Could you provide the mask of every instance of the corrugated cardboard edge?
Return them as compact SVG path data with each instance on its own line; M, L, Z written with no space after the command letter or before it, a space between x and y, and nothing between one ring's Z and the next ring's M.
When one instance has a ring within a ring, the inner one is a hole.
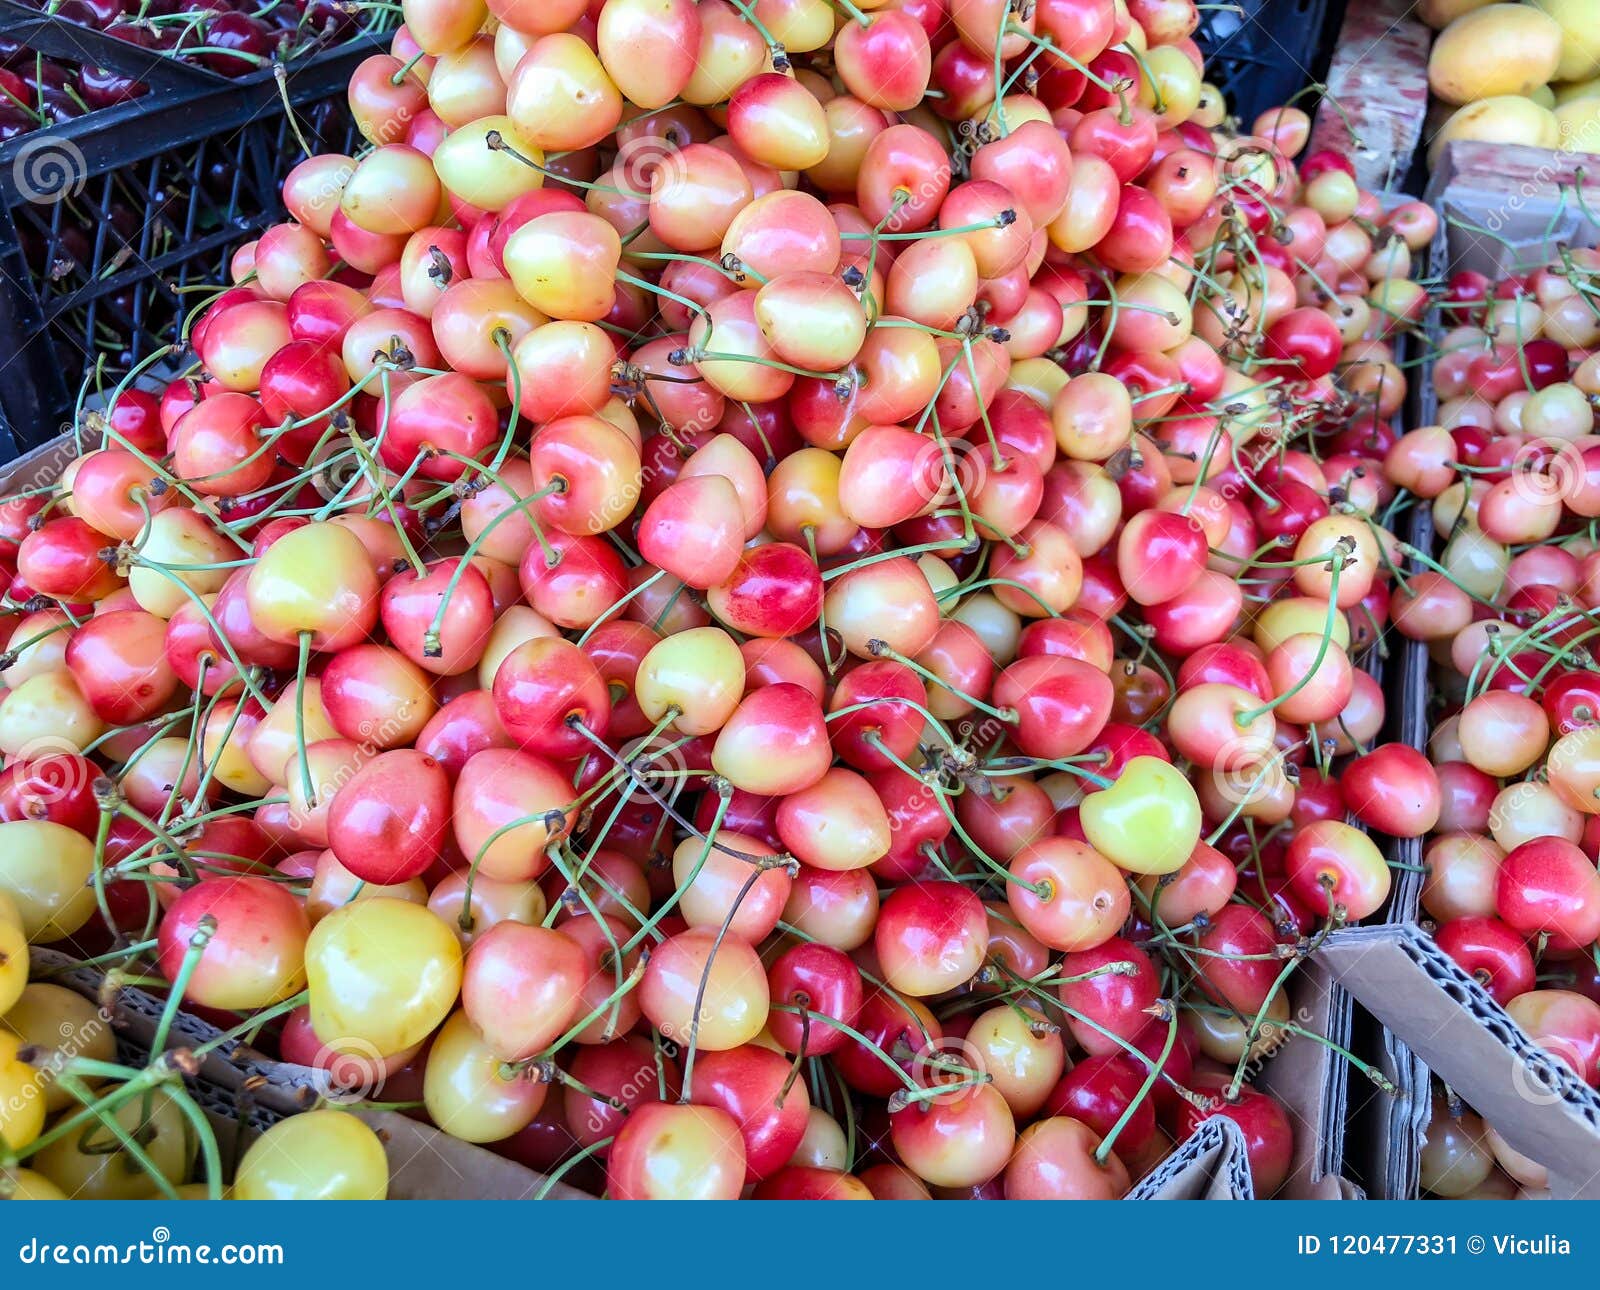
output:
M1291 1119L1294 1141L1291 1170L1279 1194L1289 1199L1311 1199L1324 1195L1328 1179L1339 1177L1344 1169L1351 1080L1348 1062L1326 1045L1306 1036L1289 1035L1251 1082L1280 1101ZM1321 964L1319 951L1298 968L1290 980L1291 1018L1295 1024L1344 1048L1349 1048L1353 1012L1349 997Z
M221 1088L238 1091L249 1088L257 1105L279 1116L304 1110L324 1097L335 1098L339 1091L323 1070L268 1059L242 1043L228 1042L208 1054L202 1067L202 1077ZM124 986L117 991L113 1009L117 1031L146 1050L153 1044L164 1001L140 989ZM49 970L51 981L69 986L88 997L97 998L105 977L99 972L89 968L64 971L73 960L47 948L34 947L31 954L36 971ZM222 1032L207 1022L180 1009L169 1030L167 1048L194 1048L214 1041Z
M1402 1039L1411 1051L1502 1134L1513 1148L1549 1168L1555 1195L1600 1199L1600 1098L1561 1062L1533 1043L1496 1002L1416 927L1353 928L1328 937L1320 956L1352 996Z
M1214 1116L1201 1123L1197 1130L1130 1190L1125 1200L1249 1200L1255 1198L1244 1137L1237 1124L1224 1116Z
M32 487L55 482L69 462L79 455L79 446L74 436L68 432L0 466L0 489Z
M349 1110L377 1130L390 1164L390 1199L530 1199L547 1185L547 1176L395 1112L357 1108ZM285 1063L241 1060L242 1047L236 1047L231 1057L219 1051L208 1054L190 1088L218 1128L225 1159L232 1159L255 1136L289 1114L308 1109L327 1086L325 1073ZM104 975L90 968L72 968L72 959L48 948L33 947L29 955L34 976L72 989L107 1008L121 1043L143 1055L150 1051L162 1005L144 991L123 987L108 1001L103 996ZM205 1043L221 1033L207 1023L180 1010L169 1033L168 1050ZM593 1200L588 1194L557 1181L544 1198L560 1200Z

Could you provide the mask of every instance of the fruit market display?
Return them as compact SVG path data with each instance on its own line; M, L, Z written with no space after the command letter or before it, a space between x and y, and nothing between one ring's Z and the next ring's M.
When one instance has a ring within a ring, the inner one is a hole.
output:
M1427 643L1435 665L1432 688L1441 700L1427 748L1441 791L1435 832L1426 845L1422 905L1438 943L1501 1004L1526 1033L1592 1087L1600 1083L1600 873L1600 673L1594 665L1600 562L1593 523L1600 517L1600 441L1594 433L1593 398L1600 390L1600 320L1584 293L1600 265L1600 254L1574 248L1556 263L1490 283L1480 272L1458 271L1444 284L1441 311L1447 326L1431 376L1438 401L1437 423L1406 433L1389 452L1390 475L1431 502L1437 552L1395 589L1390 609L1396 631Z
M1395 350L1428 303L1411 265L1436 231L1430 208L1361 192L1344 157L1301 153L1310 122L1293 106L1232 126L1204 79L1191 0L837 0L408 0L391 52L362 63L348 91L363 151L305 158L283 184L290 219L248 244L177 343L81 414L80 447L0 504L8 631L0 681L0 1013L0 1188L18 1195L220 1195L226 1182L206 1116L184 1082L235 1039L587 1191L617 1198L1118 1197L1212 1115L1239 1124L1258 1195L1282 1188L1301 1123L1255 1079L1280 1046L1327 1044L1290 1009L1302 967L1333 929L1383 915L1393 887L1383 841L1462 823L1449 758L1385 742L1385 695L1367 669L1392 618L1436 626L1426 575L1399 579L1407 507L1456 483L1451 433L1399 430L1408 369ZM234 1196L383 1196L388 1174L373 1131L332 1103L272 1126L230 1180ZM165 998L158 1053L181 1007L222 1034L144 1065L52 1039L88 1002L26 971L31 941ZM1498 536L1443 557L1484 599ZM1459 740L1506 755L1512 713ZM1431 593L1471 630L1470 592L1445 578ZM1541 911L1516 912L1519 935L1558 935ZM1496 609L1550 625L1532 600Z
M1595 0L1530 0L1526 3L1483 3L1479 0L1422 0L1418 15L1438 32L1429 57L1428 78L1436 106L1427 132L1429 165L1435 164L1445 145L1452 140L1474 140L1585 152L1600 152L1600 4Z

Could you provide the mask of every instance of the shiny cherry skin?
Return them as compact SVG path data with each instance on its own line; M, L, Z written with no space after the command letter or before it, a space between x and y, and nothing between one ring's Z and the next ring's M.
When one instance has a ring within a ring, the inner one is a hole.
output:
M1487 917L1470 916L1448 920L1435 930L1435 942L1465 971L1479 982L1502 1007L1513 998L1536 987L1536 967L1524 937L1500 919Z

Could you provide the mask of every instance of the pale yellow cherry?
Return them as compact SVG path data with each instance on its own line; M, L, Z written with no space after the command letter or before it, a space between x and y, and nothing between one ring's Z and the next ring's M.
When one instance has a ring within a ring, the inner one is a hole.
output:
M318 1038L332 1049L391 1054L420 1042L448 1015L461 990L463 950L449 926L423 906L388 897L347 904L324 917L313 929L306 948L311 1023Z
M833 767L816 784L785 796L777 809L776 826L786 848L804 863L820 869L838 871L865 868L888 853L893 831L886 807L863 775L843 767Z
M239 1165L232 1190L235 1200L384 1200L388 1195L389 1167L383 1144L373 1129L349 1111L317 1110L291 1116L275 1124L249 1147Z
M706 735L721 729L738 706L745 689L745 664L738 645L728 633L717 627L702 627L668 636L649 649L639 666L634 692L645 716L655 723L670 719L670 724L686 736Z
M10 896L20 916L23 931L30 942L51 942L70 936L85 924L96 909L95 894L90 882L95 863L94 845L85 836L65 826L47 821L24 820L0 823L0 890Z
M423 1099L431 1121L439 1128L457 1139L477 1143L495 1142L510 1137L531 1123L544 1103L549 1087L530 1072L511 1069L489 1048L463 1012L455 1012L442 1026L429 1048L424 1076Z
M159 1182L121 1144L117 1134L93 1118L82 1132L69 1133L43 1147L28 1163L31 1167L72 1198L92 1200L152 1199L162 1194ZM192 1124L169 1094L158 1090L127 1098L108 1114L127 1136L136 1140L158 1176L174 1187L188 1181L200 1144ZM34 1103L43 1111L43 1098ZM0 1036L0 1050L6 1040Z

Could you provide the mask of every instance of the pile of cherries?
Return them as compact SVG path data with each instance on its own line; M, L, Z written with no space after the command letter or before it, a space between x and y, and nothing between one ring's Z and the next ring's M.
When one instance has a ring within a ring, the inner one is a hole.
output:
M1296 1129L1282 1102L1252 1081L1279 1046L1328 1042L1293 1018L1295 974L1331 930L1385 911L1391 867L1367 830L1417 837L1436 824L1441 788L1427 759L1381 740L1384 693L1365 669L1399 596L1394 417L1407 391L1393 345L1427 305L1410 263L1436 230L1427 206L1383 210L1340 155L1300 153L1310 122L1290 106L1237 130L1202 77L1193 0L493 0L409 0L391 52L362 63L348 92L367 150L305 159L283 185L290 216L234 257L234 284L197 309L164 386L137 370L79 427L83 454L0 506L9 642L0 662L0 877L29 939L68 947L267 1050L565 1181L615 1197L1118 1197L1211 1115L1240 1124L1261 1196L1289 1177ZM83 1107L0 1128L11 1158L67 1192L162 1194L190 1183L193 1151L113 1172L80 1151ZM287 1119L282 1147L254 1164L248 1193L372 1194L338 1172L339 1112ZM136 1113L153 1082L180 1129L187 1095L168 1064L137 1073L65 1063L75 1093Z
M1431 691L1443 702L1427 748L1441 790L1435 833L1427 845L1423 908L1438 942L1527 1032L1591 1086L1600 1086L1600 674L1595 661L1596 609L1600 607L1600 438L1595 435L1594 399L1600 392L1600 317L1589 300L1600 254L1575 248L1547 266L1492 282L1479 272L1458 271L1445 285L1441 311L1446 327L1433 373L1438 423L1405 433L1388 451L1385 470L1394 483L1432 501L1432 542L1393 593L1390 610L1396 631L1427 644L1433 663ZM1504 1161L1497 1146L1493 1153L1516 1182L1536 1186ZM1478 1135L1456 1126L1451 1140L1476 1141Z

